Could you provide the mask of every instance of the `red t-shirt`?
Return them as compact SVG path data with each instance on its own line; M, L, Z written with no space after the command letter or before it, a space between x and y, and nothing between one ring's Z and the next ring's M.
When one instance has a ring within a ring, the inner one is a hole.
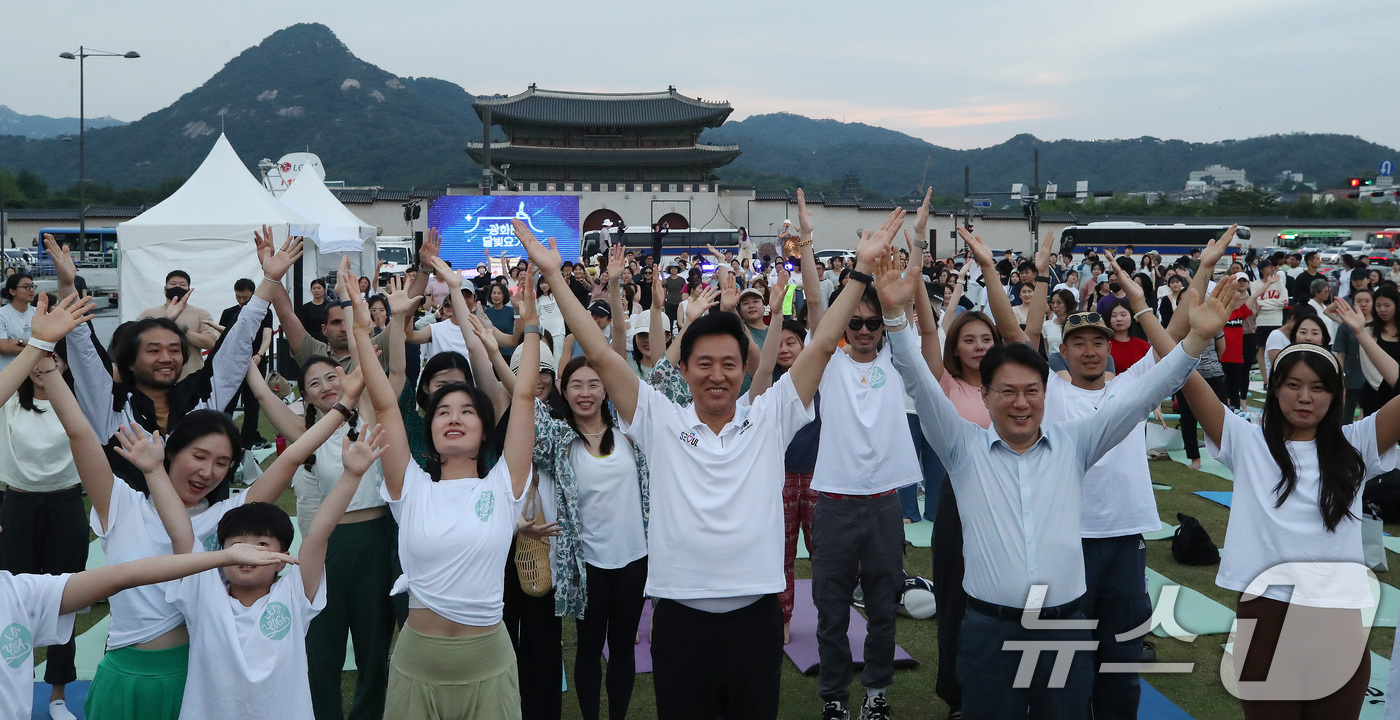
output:
M1243 327L1244 319L1250 317L1254 312L1246 305L1242 305L1233 311L1223 330L1225 343L1225 351L1219 359L1223 363L1243 363Z
M1150 351L1151 347L1147 341L1136 337L1131 337L1125 341L1120 341L1116 339L1111 339L1111 355L1113 359L1115 373L1122 374Z

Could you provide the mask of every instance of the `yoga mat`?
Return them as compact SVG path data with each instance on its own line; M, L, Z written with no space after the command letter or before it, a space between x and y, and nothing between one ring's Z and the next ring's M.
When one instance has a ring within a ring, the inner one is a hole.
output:
M1372 627L1397 627L1397 622L1400 618L1400 590L1385 583L1380 583L1380 598L1375 616L1372 622Z
M1383 537L1383 545L1389 550L1393 552L1400 553L1400 537Z
M1154 491L1169 491L1173 488L1171 486L1155 482L1153 482L1152 487Z
M1147 682L1143 679L1140 683L1141 693L1137 718L1140 720L1194 720L1191 716L1164 696Z
M653 609L651 600L647 600L644 604L643 611L638 627L639 631L640 641L634 645L635 661L635 672L639 674L644 673L651 673L653 669L650 642L649 638ZM605 641L603 653L605 659L610 658L610 649Z
M1224 634L1231 630L1235 617L1233 611L1195 590L1180 585L1152 569L1147 569L1148 590L1154 608L1152 633L1159 637L1183 638L1187 635L1201 635ZM1165 597L1170 598L1174 591L1176 600L1170 607L1160 601Z
M906 541L915 547L920 548L927 548L931 547L932 541L933 522L925 520L904 525L904 533Z
M795 557L798 559L805 559L810 560L810 555L807 549L804 532L799 528L798 533L796 551Z
M65 691L65 703L67 708L80 720L84 719L83 706L90 684L87 680L67 684ZM34 690L32 720L50 720L49 707L49 701L51 686L41 681L35 681Z
M1156 531L1146 533L1142 534L1145 540L1162 540L1172 538L1178 526L1162 522L1160 528Z
M820 663L816 636L817 612L812 600L811 580L801 579L795 582L794 610L790 626L792 642L784 647L785 654L803 674L813 674L818 668ZM863 666L864 645L866 634L866 619L854 608L850 608L851 615L848 630L848 638L855 667ZM894 664L896 668L917 666L918 662L897 644L895 648Z
M1233 482L1233 474L1224 466L1207 453L1201 452L1201 471ZM1173 450L1168 453L1170 458L1179 464L1189 467L1191 462L1186 456L1184 450Z
M1232 492L1228 491L1199 491L1192 493L1201 497L1221 505L1227 508L1231 508L1232 498Z

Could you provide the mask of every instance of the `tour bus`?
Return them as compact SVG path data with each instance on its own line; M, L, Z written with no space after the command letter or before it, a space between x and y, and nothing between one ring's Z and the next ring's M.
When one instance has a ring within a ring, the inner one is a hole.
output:
M1353 239L1351 230L1341 229L1285 229L1276 235L1276 245L1288 249L1295 250L1305 247L1319 248L1324 247L1338 247Z
M1140 256L1156 250L1165 264L1180 256L1189 255L1193 250L1202 249L1210 241L1219 237L1230 227L1223 225L1151 225L1135 222L1097 222L1079 226L1070 226L1061 231L1061 252L1084 252L1091 249L1097 252L1110 251L1120 254L1128 244L1133 246L1135 256ZM1250 227L1238 226L1236 234L1237 240L1250 240Z
M683 251L693 255L707 253L707 245L712 245L719 251L731 250L737 254L739 245L739 232L737 228L718 229L693 229L669 230L663 237L662 256L679 256ZM622 233L611 232L613 242L622 242L625 251L651 252L653 248L653 236L649 227L628 227ZM602 231L595 230L583 233L582 257L590 257L602 252Z
M1397 240L1400 240L1400 228L1387 228L1380 231L1367 234L1367 242L1374 248L1394 251L1397 247Z
M59 245L68 247L72 253L76 265L80 267L115 267L117 251L117 230L113 227L88 227L82 235L84 239L80 241L80 230L76 227L41 228L40 234L51 234ZM41 242L38 249L38 266L52 268L52 263Z

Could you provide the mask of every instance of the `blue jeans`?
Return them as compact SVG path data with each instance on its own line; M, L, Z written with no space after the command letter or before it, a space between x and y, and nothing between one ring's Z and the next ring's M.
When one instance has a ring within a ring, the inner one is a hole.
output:
M958 646L957 675L962 694L961 709L966 720L995 720L1030 717L1039 720L1087 720L1090 716L1090 701L1094 679L1093 653L1081 650L1073 653L1069 672L1063 688L1054 689L1046 687L1058 654L1052 650L1040 651L1029 687L1017 689L1013 686L1023 652L1003 650L1004 641L1083 642L1092 640L1091 630L1027 629L1017 620L998 620L969 607L962 621L961 635L971 640ZM1075 613L1067 619L1084 620L1083 611Z
M917 483L898 489L897 493L900 501L904 518L915 523L923 519L933 521L937 513L939 487L946 473L943 463L927 442L922 433L917 416L911 414L907 416L916 451L920 461L923 479L925 503L922 518L920 514L917 501Z

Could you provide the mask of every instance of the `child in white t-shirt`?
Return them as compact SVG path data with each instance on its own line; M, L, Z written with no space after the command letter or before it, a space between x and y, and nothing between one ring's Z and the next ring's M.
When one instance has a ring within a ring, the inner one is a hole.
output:
M313 718L304 638L307 626L326 603L324 562L329 537L348 506L363 475L384 451L379 426L353 440L347 436L342 443L343 474L318 510L298 552L299 571L279 576L282 566L238 567L200 573L168 586L165 598L183 614L190 636L189 668L181 712L183 719ZM217 541L224 548L244 544L280 553L289 549L295 534L289 516L273 503L253 502L228 510L218 524ZM195 537L188 515L169 503L157 503L176 554L194 551ZM162 474L150 467L164 455L148 437L125 453L146 473L154 495L169 491Z
M28 718L32 711L34 673L33 648L64 644L72 636L76 612L123 590L139 586L165 582L223 566L258 567L275 566L294 561L291 557L241 543L221 551L178 556L157 556L65 575L11 574L0 570L0 643L0 704L5 717Z

